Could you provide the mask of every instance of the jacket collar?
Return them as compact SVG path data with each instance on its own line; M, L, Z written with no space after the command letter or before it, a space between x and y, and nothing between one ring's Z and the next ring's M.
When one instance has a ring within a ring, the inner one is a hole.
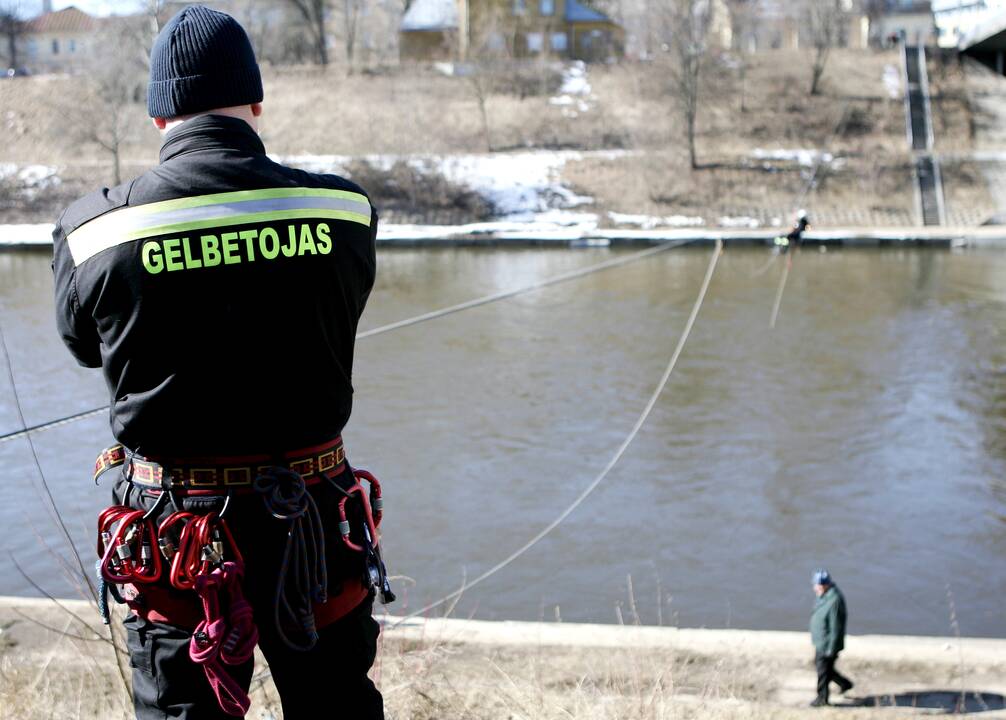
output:
M200 150L222 148L243 151L253 154L265 154L265 148L257 133L243 120L221 115L202 115L186 121L166 134L160 152L159 158L162 163L184 153Z

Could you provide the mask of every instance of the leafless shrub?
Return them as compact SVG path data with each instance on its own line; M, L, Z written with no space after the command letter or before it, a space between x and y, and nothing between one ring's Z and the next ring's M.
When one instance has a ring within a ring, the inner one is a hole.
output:
M433 168L416 162L399 160L386 169L365 160L352 162L346 171L347 176L367 189L382 212L419 219L439 215L454 216L472 222L485 219L493 215L493 206L475 191L451 182Z

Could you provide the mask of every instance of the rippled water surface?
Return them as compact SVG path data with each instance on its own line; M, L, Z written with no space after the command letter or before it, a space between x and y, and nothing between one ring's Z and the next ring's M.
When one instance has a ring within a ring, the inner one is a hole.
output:
M558 611L564 621L635 621L693 626L805 629L813 567L826 565L847 594L853 633L950 634L952 606L964 635L1006 635L1006 254L923 250L803 252L790 275L777 330L767 329L781 263L758 275L768 256L764 250L727 250L689 343L650 420L608 480L557 530L511 566L463 596L454 614L489 619L553 619ZM569 505L626 436L670 356L703 277L708 250L674 251L560 286L359 342L355 375L356 409L345 436L353 464L371 468L384 480L388 505L385 541L392 570L415 581L401 581L399 613L447 593L511 552ZM596 250L424 250L381 252L378 283L363 321L367 328L607 259L622 251ZM106 392L99 374L75 367L53 330L49 259L44 253L0 252L0 315L29 425L101 405ZM51 593L72 594L53 556L65 548L47 512L27 443L0 442L0 594L37 594L11 560ZM88 564L93 554L92 523L109 494L89 481L94 454L111 441L106 417L95 417L34 436L46 478ZM0 374L0 434L19 428L6 373Z

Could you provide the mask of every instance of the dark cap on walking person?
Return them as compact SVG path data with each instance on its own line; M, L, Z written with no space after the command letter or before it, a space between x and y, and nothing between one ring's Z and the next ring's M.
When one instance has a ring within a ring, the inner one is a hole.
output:
M829 585L833 582L828 571L824 569L819 569L814 572L812 578L814 585L822 585L824 586Z
M240 24L229 15L198 5L190 5L178 12L164 27L155 40L150 56L150 80L147 93L148 114L155 118L175 118L217 108L261 103L263 96L261 74L248 36Z

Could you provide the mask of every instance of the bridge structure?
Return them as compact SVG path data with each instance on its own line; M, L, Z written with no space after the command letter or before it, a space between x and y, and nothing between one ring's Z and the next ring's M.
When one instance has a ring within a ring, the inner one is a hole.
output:
M958 51L961 55L972 58L992 69L999 75L1006 75L1006 11L992 16L978 24L959 40Z

